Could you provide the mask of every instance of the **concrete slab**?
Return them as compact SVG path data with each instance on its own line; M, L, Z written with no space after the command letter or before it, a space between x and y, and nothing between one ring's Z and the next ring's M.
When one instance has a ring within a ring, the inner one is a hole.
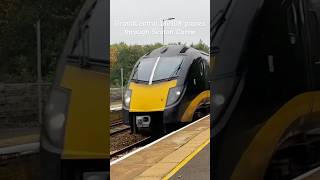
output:
M176 165L176 163L165 163L161 162L154 165L146 170L141 174L140 173L139 177L149 177L161 179L164 175L169 173Z
M150 166L152 165L144 164L128 164L120 163L112 166L112 168L110 172L110 175L111 179L122 180L134 179L134 178L138 176L145 171L145 169L152 167Z
M170 178L170 180L195 180L193 179L202 180L209 180L210 178L210 145L209 143L206 147L201 150L198 154Z
M185 157L186 157L194 151L194 148L179 148L179 149L170 154L161 160L160 162L169 163L178 163L185 159Z

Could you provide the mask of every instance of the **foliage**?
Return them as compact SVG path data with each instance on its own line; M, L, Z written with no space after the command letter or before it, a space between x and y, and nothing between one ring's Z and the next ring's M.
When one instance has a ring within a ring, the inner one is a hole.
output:
M118 49L115 47L110 47L110 59L111 69L113 66L117 61L118 53Z
M209 53L209 49L208 45L206 45L200 38L200 41L196 44L191 44L190 46L196 49L200 50L204 52Z
M58 1L52 0L40 1L42 0L1 0L0 3L0 72L0 82L30 82L35 81L37 72L36 67L37 52L36 35L36 29L35 25L38 20L41 21L42 49L42 73L44 80L52 80L58 58L61 53L70 28L84 1L85 0Z
M162 47L162 44L159 43L146 45L128 45L122 42L118 44L113 44L109 47L111 52L113 51L117 52L117 57L110 57L111 62L112 61L116 61L116 63L112 64L111 67L111 79L110 77L111 83L111 87L120 87L121 85L121 68L123 68L124 76L124 85L126 84L131 73L131 71L134 65L140 57L149 52L157 48ZM205 52L207 53L209 52L209 48L201 39L197 44L193 45L192 43L191 47L192 47ZM112 60L112 59L116 59L117 60Z

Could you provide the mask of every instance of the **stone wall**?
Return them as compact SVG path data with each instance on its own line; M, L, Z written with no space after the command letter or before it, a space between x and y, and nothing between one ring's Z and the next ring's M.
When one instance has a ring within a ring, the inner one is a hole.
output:
M38 119L38 88L37 84L33 83L6 84L0 83L0 129L7 128L21 128L26 127L28 128L33 127L37 127L40 125ZM110 88L110 98L111 102L117 102L121 101L121 88ZM43 109L48 97L51 85L48 82L41 85L42 93L42 97Z
M37 84L33 83L9 84L0 84L0 128L10 128L33 127L39 127L38 116L38 88ZM41 85L42 93L42 101L43 105L47 100L50 89L50 83L45 83Z

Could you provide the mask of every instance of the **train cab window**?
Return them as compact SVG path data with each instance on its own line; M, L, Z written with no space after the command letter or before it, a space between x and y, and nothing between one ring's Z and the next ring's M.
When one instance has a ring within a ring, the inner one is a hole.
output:
M109 62L108 63L107 57L108 57L105 43L107 42L106 35L107 24L105 23L103 18L99 18L105 10L104 6L107 2L103 1L99 2L99 6L95 5L98 3L94 3L82 16L81 15L75 33L70 35L72 38L72 44L68 50L67 60L68 64L76 65L85 68L89 68L93 70L103 71L103 72L107 71Z
M140 61L138 63L135 67L133 71L133 74L131 79L134 81L141 82L148 82L152 72L152 70L155 64L157 59L155 58L145 58L147 59L143 59Z
M179 73L183 63L183 57L175 56L177 57L169 57L149 58L143 59L139 61L135 68L133 72L132 79L134 81L147 83L145 82L155 82L159 81L170 80L177 77Z
M180 70L182 66L183 62L183 59L184 58L176 56L178 57L162 57L160 58L156 68L155 71L152 81L158 81L172 78L177 77Z

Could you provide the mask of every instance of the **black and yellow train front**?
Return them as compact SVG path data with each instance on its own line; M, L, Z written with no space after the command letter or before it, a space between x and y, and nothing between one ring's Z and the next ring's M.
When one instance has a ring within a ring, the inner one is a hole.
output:
M165 133L173 127L179 124L187 123L192 121L195 113L200 108L206 106L209 100L209 89L207 77L209 66L208 55L195 49L177 45L170 45L155 50L147 54L140 58L134 67L124 97L123 107L124 117L124 122L131 126L131 130L136 133L145 133L158 134Z
M211 102L211 121L212 125L211 134L211 148L211 178L218 180L275 180L279 179L284 180L293 179L305 172L318 166L320 161L320 90L320 17L320 0L286 0L282 1L272 0L265 1L261 0L217 0L212 3L211 11L212 17L211 27L212 69L210 77L212 97Z
M43 124L42 123L40 146L41 168L41 180L67 180L108 179L109 163L109 128L108 115L109 100L108 65L106 43L107 45L107 33L106 15L107 1L103 0L87 0L84 4L70 32L61 56L59 60L55 78L48 101L45 108Z

